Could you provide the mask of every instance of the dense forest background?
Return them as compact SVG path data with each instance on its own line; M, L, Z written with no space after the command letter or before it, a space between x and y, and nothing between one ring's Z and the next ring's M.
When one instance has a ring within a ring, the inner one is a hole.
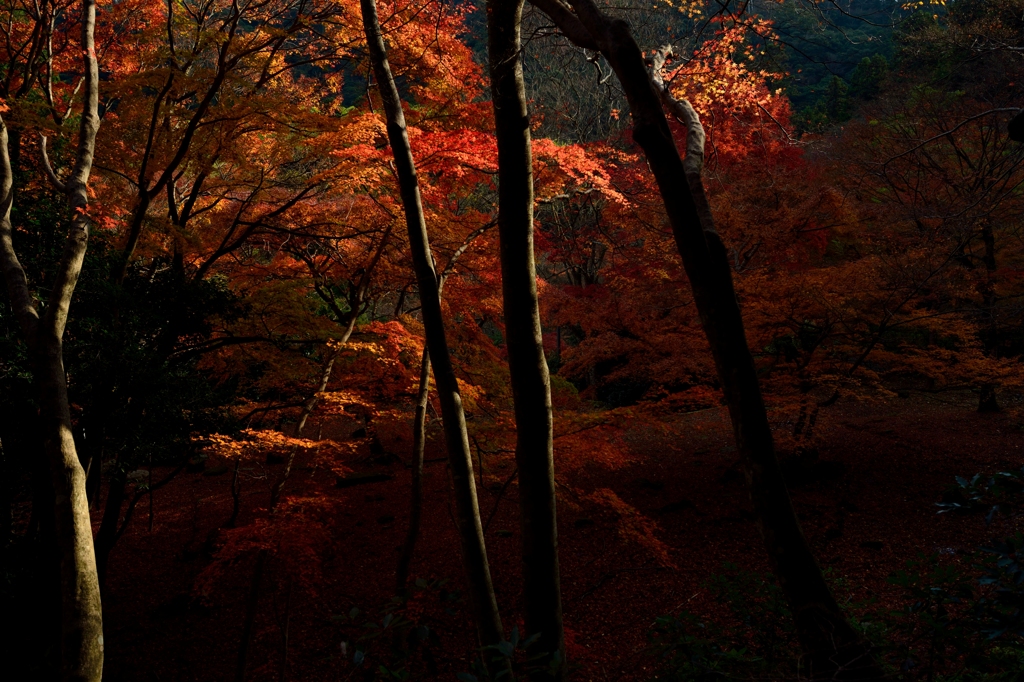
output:
M68 659L90 628L102 635L98 656L106 680L533 679L784 679L1017 680L1024 676L1024 571L1021 567L1024 310L1024 124L1024 4L1021 0L664 2L580 3L539 2L522 10L522 50L496 60L511 2L292 0L5 1L0 7L4 297L0 297L0 597L10 628L2 646L10 680L99 679L94 653ZM686 251L672 196L696 197L694 229L714 236L706 260L724 264L707 290ZM595 27L619 17L642 51L642 87L623 76L629 63ZM666 158L644 145L637 86L665 106ZM501 66L521 61L529 118L514 135L502 117L518 96ZM793 546L826 606L809 617L785 561ZM658 168L702 155L704 165L667 190ZM741 416L752 403L770 430L759 452ZM750 358L750 384L735 384L728 353ZM849 641L815 644L816 617ZM715 328L729 301L738 302L743 324ZM513 262L514 236L530 234L529 257ZM388 55L375 53L371 5ZM524 138L518 177L509 145ZM550 486L548 517L537 494Z

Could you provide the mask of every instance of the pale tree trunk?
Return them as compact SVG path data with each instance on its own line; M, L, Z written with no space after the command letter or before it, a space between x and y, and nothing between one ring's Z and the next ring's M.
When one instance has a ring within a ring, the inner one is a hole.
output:
M387 130L395 161L419 293L430 361L433 366L456 502L458 526L465 569L469 586L480 643L485 646L499 643L504 636L490 574L472 469L471 453L460 391L449 353L440 301L439 279L433 265L417 177L400 98L388 63L375 0L361 0L362 15L370 55L387 119Z
M606 16L591 0L570 0L571 8L558 0L530 0L549 16L572 42L601 52L614 70L627 96L634 125L633 135L655 176L721 381L767 552L792 610L800 642L806 654L806 671L812 679L868 680L884 677L866 641L851 627L831 593L802 532L780 470L755 367L746 339L726 251L715 229L700 177L703 153L703 130L694 112L675 107L659 78L652 78L626 22ZM688 124L688 156L686 165L680 157L662 108L662 99Z
M99 125L98 106L99 76L94 44L95 0L82 0L82 48L84 59L84 103L74 168L65 182L60 181L47 163L47 171L58 188L66 195L72 217L60 265L53 279L51 295L41 317L32 298L26 277L14 249L10 216L13 183L6 128L0 120L0 191L4 192L0 222L0 262L13 307L34 360L34 379L38 390L44 454L48 462L55 499L56 528L61 567L62 620L61 679L78 682L98 682L102 676L103 652L102 615L85 475L74 445L62 350L62 340L70 305L87 249L90 225L87 190Z
M295 437L301 438L308 419L319 402L321 396L327 389L335 363L354 332L372 278L372 274L384 253L389 241L391 230L390 226L385 231L370 260L363 269L363 273L355 287L355 292L350 298L350 308L342 337L337 340L331 354L324 365L317 388L304 403L296 426ZM285 469L272 489L268 512L273 513L294 465L297 448L293 448L287 461Z
M320 379L316 389L304 403L295 429L295 438L301 438L306 424L319 401L322 394L326 391L336 362L355 327L358 316L358 309L354 309L351 315L342 337L323 366ZM297 446L291 450L284 470L272 489L268 512L272 514L275 510L293 467L297 451Z
M541 668L550 672L537 673L536 679L563 679L565 675L564 639L557 544L556 505L553 458L552 412L547 361L544 354L537 292L533 240L534 206L531 139L522 69L520 28L523 0L487 0L489 70L498 150L499 230L505 331L517 433L516 456L518 470L526 632L538 637L530 651L540 656Z

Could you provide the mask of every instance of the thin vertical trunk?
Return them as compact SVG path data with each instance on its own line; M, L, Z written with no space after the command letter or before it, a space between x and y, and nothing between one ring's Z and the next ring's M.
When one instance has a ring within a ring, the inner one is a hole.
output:
M285 599L284 614L284 622L282 628L282 638L281 663L279 673L279 682L286 682L288 674L288 655L290 631L291 602L293 582L291 578L289 578Z
M434 269L416 173L400 98L388 63L375 0L361 0L363 23L370 55L387 119L387 130L395 161L421 303L421 307L430 359L434 372L455 495L458 525L466 574L474 609L479 638L482 645L496 645L504 637L489 569L472 469L471 454L459 387L449 353L441 307L438 276Z
M232 505L232 513L226 525L227 528L235 528L240 511L240 485L239 472L241 459L236 457L231 485Z
M428 348L424 348L421 363L421 372L413 428L413 444L412 485L410 505L409 527L396 572L396 593L400 595L404 594L407 586L411 563L420 531L423 496L422 479L425 445L426 410L429 398L430 361Z
M606 16L591 0L570 0L572 10L559 0L530 0L552 18L570 40L590 49L600 50L616 74L626 93L634 126L633 134L655 176L715 362L729 408L738 449L745 463L746 474L767 551L794 615L797 632L807 656L807 671L812 679L879 680L883 673L874 660L868 643L852 628L833 597L802 532L780 470L752 355L748 346L726 251L715 229L700 177L701 157L695 142L703 142L703 130L691 120L686 165L680 156L661 105L665 88L649 75L643 54L632 37L627 22Z
M487 0L489 70L498 149L499 233L505 331L517 433L516 458L519 474L520 507L526 632L538 638L530 650L541 657L542 668L555 671L553 675L538 673L537 679L564 679L564 639L557 544L556 505L553 460L552 415L548 369L543 347L537 292L533 242L534 205L530 124L527 110L521 58L520 26L523 0ZM561 660L561 665L547 666L555 657Z
M998 332L996 314L996 274L995 237L990 220L984 218L981 225L981 235L984 248L983 261L986 269L985 280L980 286L984 308L988 317L988 330L984 344L986 354L992 354L997 351L998 339ZM995 413L1000 411L996 393L996 385L992 383L984 383L980 388L978 411L984 413Z
M258 552L249 594L246 603L246 610L236 666L235 682L244 682L248 659L258 607L260 589L269 551L262 549Z
M101 524L95 540L95 546L98 576L101 587L104 583L110 554L117 540L117 533L121 515L121 508L124 502L127 483L126 473L122 471L115 471L110 480Z
M12 472L8 462L9 458L0 438L0 561L6 561L6 551L11 538L12 522L12 501L10 477Z

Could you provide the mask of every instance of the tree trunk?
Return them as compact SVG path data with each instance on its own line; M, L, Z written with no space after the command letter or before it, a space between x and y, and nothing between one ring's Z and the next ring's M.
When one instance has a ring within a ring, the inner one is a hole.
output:
M396 572L396 593L400 595L404 594L407 586L411 563L420 530L423 498L422 478L425 446L425 435L426 413L429 397L430 357L428 349L424 348L421 363L421 373L413 427L413 444L412 485L410 506L409 527Z
M997 397L995 384L989 383L984 383L980 388L979 395L978 412L982 413L993 414L1001 411Z
M995 238L993 229L989 219L982 219L981 234L984 247L983 261L986 268L985 281L980 285L983 303L988 319L988 328L984 344L986 354L991 355L998 352L998 330L996 314L996 275ZM996 384L990 383L984 383L980 388L978 411L982 413L995 413L1000 411L996 393Z
M558 0L531 0L554 20L570 39L586 47L600 50L615 72L626 93L634 125L633 138L642 149L657 182L714 359L729 408L737 446L745 464L747 478L766 549L794 615L798 636L807 655L806 672L813 679L868 680L883 677L867 643L849 624L832 595L800 528L779 466L753 359L748 346L725 247L715 230L699 173L701 159L688 158L687 164L696 164L696 174L686 171L662 108L661 97L647 70L644 58L625 21L609 18L590 0L570 0L575 13Z
M413 447L412 479L410 509L410 524L396 572L396 593L400 595L404 593L408 580L408 576L420 529L423 497L422 480L426 433L426 412L429 405L429 388L430 368L429 349L425 346L421 362L421 373L413 429L414 438ZM453 271L458 258L468 249L473 240L494 225L489 223L473 231L453 254L438 279L438 295L441 296L446 279ZM486 534L486 522L482 531Z
M61 559L62 613L62 680L98 682L102 675L103 647L101 602L84 470L79 461L73 441L61 342L58 336L47 333L41 341L36 367L36 376L40 391L40 414L43 427L43 448L50 466L51 481L55 494L55 515L58 545Z
M358 316L358 308L351 310L351 315L344 333L323 368L317 389L305 402L296 427L295 438L301 438L307 421L319 401L321 395L325 392L330 380L334 366L344 346L348 341L354 330ZM280 499L281 494L293 468L297 448L293 448L290 453L284 470L272 490L267 513L273 513Z
M12 536L12 501L11 484L12 470L9 464L9 457L0 437L0 561L4 561L6 566L6 552Z
M530 652L541 656L541 668L554 674L538 673L535 678L561 680L565 676L564 639L557 544L556 506L553 455L552 414L548 367L543 348L537 291L533 241L534 205L530 124L527 110L521 58L520 28L523 0L487 0L489 70L498 149L499 233L505 331L517 434L516 455L519 483L526 633L538 637Z
M258 607L260 589L269 551L262 549L258 552L249 594L246 603L246 609L236 665L235 682L244 682L248 659Z
M456 501L457 519L466 574L470 589L480 643L485 646L499 643L504 636L490 574L472 469L471 453L459 387L449 353L441 308L438 277L433 265L416 172L399 95L388 63L375 0L361 0L362 15L370 55L387 119L387 130L395 161L421 303L421 308L430 360L433 366Z
M65 194L72 219L60 264L52 279L49 300L41 316L30 292L27 279L14 250L10 211L13 198L13 178L6 126L0 121L0 261L12 305L33 359L34 380L38 393L44 455L48 463L55 500L55 522L60 556L62 605L61 678L68 681L97 682L102 678L103 646L101 602L84 472L74 445L62 350L62 340L73 294L84 262L90 226L87 185L91 171L99 122L98 110L99 74L94 41L96 12L94 0L83 0L81 41L84 66L84 104L74 166L65 183L60 182L47 164L52 181Z
M386 248L391 232L390 225L385 231L378 245L366 266L362 270L362 276L354 286L355 292L350 299L350 309L344 332L337 342L332 354L324 366L317 389L304 403L296 429L296 438L300 438L309 417L318 403L322 393L326 391L335 363L354 331L372 278L372 274ZM292 470L297 449L293 449L290 454L284 471L272 490L268 512L273 513ZM339 310L339 322L341 314Z
M95 544L98 576L101 587L105 583L105 579L109 556L117 540L118 530L127 482L126 473L117 469L111 477L100 528L96 536Z

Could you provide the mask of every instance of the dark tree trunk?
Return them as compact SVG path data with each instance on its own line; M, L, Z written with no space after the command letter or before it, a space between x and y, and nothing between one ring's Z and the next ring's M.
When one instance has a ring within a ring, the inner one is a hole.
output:
M268 555L267 550L263 549L258 552L249 594L246 603L246 609L236 665L235 682L244 682L248 659L258 607L260 589Z
M224 527L235 528L240 511L240 498L241 494L239 474L241 459L236 457L231 483L232 513Z
M430 361L433 366L454 490L463 558L481 645L495 645L504 638L487 559L472 468L471 454L460 392L448 348L440 299L439 281L433 265L416 172L399 95L388 63L375 0L361 0L364 27L374 71L387 119L387 130L395 161L420 299Z
M994 384L986 383L981 386L979 394L979 399L978 412L991 414L1001 412L998 402Z
M422 476L424 459L426 414L429 397L429 388L430 366L429 352L425 347L421 362L421 372L413 428L412 486L410 504L409 528L396 571L396 593L400 595L405 593L409 576L411 564L418 538L421 522L423 495Z
M11 479L13 471L9 461L9 456L3 444L2 438L0 438L0 561L5 561L7 548L11 539L12 523L12 486Z
M998 330L996 314L996 274L995 237L991 222L987 219L983 219L981 226L981 233L984 250L983 261L986 269L985 280L980 286L985 312L988 318L988 329L985 335L985 352L990 355L996 353L998 349ZM982 413L995 413L1000 411L996 393L996 385L991 383L984 383L980 389L978 411Z
M766 549L793 612L798 635L807 655L806 672L813 679L867 680L884 677L867 643L849 624L832 595L799 525L779 466L753 359L748 346L725 247L715 229L699 175L687 174L662 108L661 95L652 83L643 54L632 37L627 22L608 17L590 0L570 0L575 13L558 0L531 0L554 20L570 39L589 48L600 50L615 72L626 93L634 125L633 137L642 149L658 185L704 329L710 345L729 408L738 449L742 457Z
M112 476L109 482L103 517L96 538L95 546L98 576L101 587L104 585L109 556L117 540L121 514L121 510L125 497L127 482L126 473L117 469Z
M526 632L538 636L531 652L542 656L542 667L554 671L554 675L538 674L537 679L564 679L564 639L557 544L556 505L553 458L552 415L548 368L543 348L537 292L533 242L534 207L531 140L522 69L520 30L523 0L487 0L489 70L498 149L499 231L505 330L517 433L516 455L519 482ZM557 657L562 664L545 665Z

